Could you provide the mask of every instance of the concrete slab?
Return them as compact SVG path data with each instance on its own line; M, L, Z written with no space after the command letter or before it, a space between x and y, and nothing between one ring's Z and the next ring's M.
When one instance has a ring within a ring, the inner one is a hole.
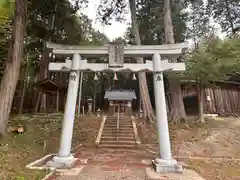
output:
M145 160L141 160L141 163L147 165L151 165L152 164L152 160L148 160L144 159ZM188 167L188 166L185 162L181 161L178 161L178 164L182 165L184 167Z
M84 165L80 166L79 166L75 168L67 169L58 169L56 170L56 174L62 176L77 176L82 170L84 166Z
M146 167L146 173L148 177L148 178L152 179L163 180L205 180L205 179L201 177L198 173L192 170L188 169L184 169L182 173L156 173L153 168L148 167L147 169Z

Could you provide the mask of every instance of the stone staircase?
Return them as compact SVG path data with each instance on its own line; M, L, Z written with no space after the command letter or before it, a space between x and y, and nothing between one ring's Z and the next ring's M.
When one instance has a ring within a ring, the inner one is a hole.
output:
M106 119L101 137L100 143L100 147L111 148L132 148L136 147L136 143L135 136L133 128L133 126L131 118L127 116L119 116L119 120L118 122L118 117L112 116L108 116Z

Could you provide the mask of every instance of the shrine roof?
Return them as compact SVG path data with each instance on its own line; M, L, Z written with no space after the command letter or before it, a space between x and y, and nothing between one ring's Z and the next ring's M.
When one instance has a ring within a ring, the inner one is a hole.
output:
M129 101L137 98L136 97L135 91L131 90L107 90L105 93L104 99L113 100L127 100Z
M59 90L64 89L64 86L59 83L52 80L48 78L45 78L47 79L41 80L35 83L35 85L41 88L46 91L55 91Z

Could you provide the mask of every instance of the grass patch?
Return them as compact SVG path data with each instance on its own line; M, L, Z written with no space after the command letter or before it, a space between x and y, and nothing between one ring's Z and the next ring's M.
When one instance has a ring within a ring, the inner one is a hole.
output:
M169 123L169 130L171 141L172 142L182 140L194 142L194 141L198 141L205 138L209 136L211 132L211 127L216 126L216 122L215 125L212 120L206 120L206 124L199 124L196 122L192 121L188 121L188 123L181 123L178 125L172 124L174 123ZM155 121L152 124L148 123L141 119L140 119L138 120L137 121L137 125L141 139L144 144L152 144L157 143L157 138L158 140L157 133L157 125Z
M15 180L19 178L19 179L30 180L39 180L43 178L47 173L46 171L35 171L26 169L25 167L28 163L33 161L39 158L44 155L43 148L43 147L36 142L34 141L33 134L27 133L26 133L22 135L10 135L1 140L0 153L0 175L1 179L6 180Z
M61 129L61 124L62 114L44 115L41 114L37 115L28 115L13 117L10 122L9 126L15 126L21 124L25 126L26 132L22 134L18 134L10 133L5 137L0 140L0 180L41 180L49 172L36 170L30 170L24 167L28 164L50 153L57 153L59 146L60 137ZM78 120L76 120L73 135L73 147L81 143L83 144L88 143L88 144L94 142L101 122L98 117L85 117Z

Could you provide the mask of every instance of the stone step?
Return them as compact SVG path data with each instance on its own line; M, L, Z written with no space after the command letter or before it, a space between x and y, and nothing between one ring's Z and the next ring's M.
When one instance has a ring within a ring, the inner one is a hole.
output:
M131 132L133 132L133 128L119 128L119 129L118 133Z
M132 129L133 125L131 124L119 124L119 127L127 127L127 128L131 127ZM105 124L104 127L118 128L117 127L117 125L115 124Z
M135 133L131 130L127 131L119 131L118 134L121 135L122 135L126 136L131 135ZM101 134L103 135L108 134L117 135L117 132L115 131L111 131L107 130L109 131L105 131Z
M119 131L118 134L121 135L122 135L126 136L131 135L135 133L131 130L132 131L128 130L130 131ZM115 131L105 131L101 134L103 135L108 134L117 135L117 132Z
M115 123L115 125L107 124L103 127L110 128L116 128L117 127ZM131 125L121 125L120 123L119 127L122 128L126 128L124 127L129 128L133 128L133 126Z
M130 119L130 117L128 116L118 116L120 117L118 118ZM115 118L119 117L116 115L117 116L107 116L107 119L111 118L109 119Z
M135 143L135 141L125 141L119 140L117 141L103 140L99 143L102 144L117 145L134 145Z
M119 118L119 121L130 121L132 119ZM113 118L111 119L107 118L106 121L117 121L117 118Z
M119 133L123 134L122 133L128 134L132 134L133 132L134 134L133 129L120 129L118 132ZM107 133L112 133L116 134L117 132L118 131L115 129L104 129L102 134Z
M119 120L119 123L124 122L133 122L130 120ZM106 120L106 124L108 122L117 122L117 120Z
M121 149L132 149L137 147L136 144L124 144L126 145L118 144L100 144L99 147L106 148Z
M126 130L126 131L131 130L132 132L133 128L134 127L119 127L118 131L119 129L119 131ZM103 130L104 132L104 130L117 131L117 129L114 125L114 127L104 127Z
M121 132L119 133L118 134L118 136L121 137L130 137L134 136L135 137L134 133L133 132L129 132L125 133L127 132L123 133ZM106 136L109 137L110 136L117 137L117 134L117 133L105 132L107 133L103 133L102 136Z
M121 137L135 137L134 133L132 132L128 132L126 133L119 133L118 136ZM107 137L112 136L116 137L117 135L117 133L112 133L106 132L101 135L106 137L107 135Z
M132 121L126 120L120 120L119 123L132 123ZM104 123L117 123L117 120L110 120L112 121L108 120Z
M135 141L135 140L134 136L128 136L130 137L126 136L119 136L119 140L131 140ZM114 141L118 138L115 136L103 136L102 135L101 140L114 140Z
M128 126L132 127L132 122L131 124L129 123L119 123L119 126L128 127ZM117 127L117 123L107 123L103 125L106 126L111 126L116 128Z
M121 120L120 119L119 123L131 123L132 125L132 121L126 120L123 121ZM108 121L108 120L104 123L117 123L117 120Z
M135 141L135 136L133 135L129 136L118 136L118 139L121 140L128 140L126 141L131 140ZM114 140L114 142L117 138L117 136L115 135L112 136L106 135L101 137L101 141L104 140Z
M117 120L119 118L115 117L113 118L106 118L106 120ZM128 118L120 117L119 120L130 120L132 119Z

